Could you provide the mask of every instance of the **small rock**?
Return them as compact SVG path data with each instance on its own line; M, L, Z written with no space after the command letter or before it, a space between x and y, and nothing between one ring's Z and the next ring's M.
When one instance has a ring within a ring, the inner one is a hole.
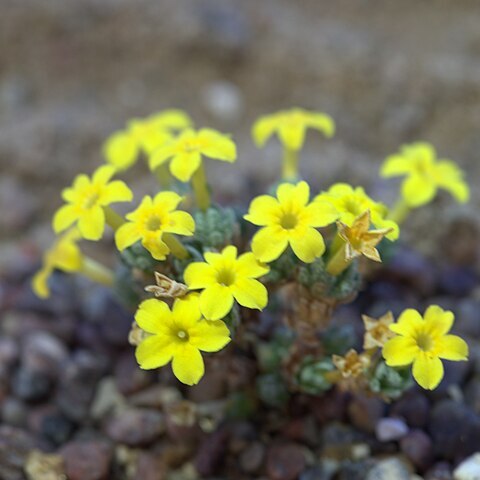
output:
M165 473L166 471L164 463L159 455L151 452L141 451L138 456L135 475L134 479L145 480L157 480L165 478Z
M379 441L384 442L395 441L400 439L406 435L409 429L403 419L397 418L383 418L378 421L375 430L376 436Z
M421 428L425 426L427 422L430 409L430 403L427 398L423 393L413 390L411 390L402 395L402 397L394 403L391 409L391 415L392 415L404 418L406 422L410 427L417 428Z
M254 442L249 445L241 454L239 460L240 467L242 471L248 474L257 474L264 462L265 454L265 446L260 442Z
M163 409L169 405L177 402L182 399L181 393L177 388L156 384L130 396L128 400L131 405L139 407Z
M433 460L433 448L431 439L426 433L421 430L413 430L400 440L400 449L416 468L424 472L431 464Z
M339 472L335 478L339 480L365 480L368 473L372 466L372 460L352 461L349 460L342 462Z
M10 368L17 362L19 355L19 348L16 342L12 338L6 337L4 338L0 338L0 365L7 367L5 368Z
M115 441L123 443L129 446L138 446L150 444L162 435L165 431L165 424L164 415L156 410L144 409L130 409L116 414L108 420L105 429L108 436Z
M140 369L136 361L133 351L129 349L118 358L116 362L114 372L115 380L117 385L118 391L124 395L129 395L137 392L148 386L153 382L154 376L153 372Z
M38 370L53 375L63 367L68 356L68 351L62 342L56 337L50 333L43 331L36 331L27 336L22 343L22 365L28 368Z
M450 464L447 462L439 462L427 471L424 476L424 480L452 480L452 470Z
M453 473L454 480L480 480L480 453L476 453L469 457L462 462L458 466Z
M40 426L40 432L44 438L51 442L54 446L59 446L67 442L71 437L76 427L73 422L60 413L54 413L50 414L47 414L43 419Z
M478 277L474 269L472 268L461 266L455 266L451 265L442 269L439 276L439 284L444 293L454 296L467 296L478 284Z
M198 449L194 462L196 469L200 475L205 477L212 476L216 471L220 465L224 457L228 443L229 433L224 429L218 429L205 437Z
M334 472L328 469L326 469L321 466L315 466L306 470L300 475L299 480L331 480L333 476Z
M27 411L25 404L20 400L14 397L7 397L1 405L1 412L0 416L3 423L9 425L17 427L24 427L26 423Z
M45 372L24 367L21 367L14 376L12 380L12 389L14 394L19 398L27 402L38 402L48 397L53 387L53 382L51 376Z
M204 103L210 114L219 120L224 121L232 121L237 119L242 112L243 102L242 96L240 90L234 84L224 81L219 81L214 83L208 84L202 93Z
M269 448L267 455L266 470L269 477L273 480L295 480L306 469L306 461L304 452L301 446L294 444L286 444L284 445L275 445Z
M28 456L25 467L25 472L27 475L28 480L55 480L66 479L64 470L63 459L60 455L54 454L46 454L37 450L33 450Z
M478 320L478 313L480 310L480 301L477 299L465 298L459 302L457 307L455 310L455 331L461 335L471 336L476 338L480 338L480 323Z
M369 397L362 395L355 395L352 399L348 406L348 415L353 425L363 431L374 434L376 426L383 415L385 410L385 405L379 398L373 397Z
M24 480L23 468L26 462L29 452L35 448L35 443L33 439L27 432L13 427L5 426L0 426L0 478L7 480Z
M104 441L73 441L64 446L60 452L65 464L65 471L69 480L106 480L111 478L109 474L113 453L112 447Z
M380 461L370 470L365 478L367 480L410 480L410 470L407 464L403 461L397 458L388 458Z
M115 382L112 377L106 377L99 382L91 407L90 414L93 419L99 420L103 418L108 414L112 412L117 412L127 407L125 398L119 393Z

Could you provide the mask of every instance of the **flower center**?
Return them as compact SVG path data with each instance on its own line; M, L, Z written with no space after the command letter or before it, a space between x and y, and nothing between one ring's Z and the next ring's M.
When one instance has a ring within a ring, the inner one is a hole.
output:
M147 220L145 225L147 230L151 231L155 231L159 230L162 224L161 219L156 215L151 215Z
M433 347L434 343L432 338L429 334L422 332L417 335L416 340L417 345L422 351L426 352L430 351Z
M218 272L217 275L217 281L220 285L227 286L227 287L232 285L235 281L236 276L234 271L230 269L224 268Z
M179 340L184 341L182 342L187 342L189 339L189 335L187 331L183 330L178 330L176 334Z
M284 213L282 217L281 218L280 223L281 227L287 230L288 230L292 229L296 227L298 223L298 218L296 214L290 213Z
M95 206L99 199L99 194L96 192L92 192L86 196L84 201L84 205L83 205L85 209L90 209Z

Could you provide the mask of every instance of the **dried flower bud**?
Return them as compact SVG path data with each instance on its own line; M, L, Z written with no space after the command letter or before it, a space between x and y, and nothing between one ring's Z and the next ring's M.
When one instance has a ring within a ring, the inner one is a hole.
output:
M350 349L345 356L333 355L332 358L333 363L340 373L343 378L354 378L359 377L370 364L370 359L367 355L363 354L358 354L354 349Z
M181 283L177 282L162 274L158 272L155 272L156 285L150 285L144 288L146 292L153 293L154 297L161 298L174 298L183 297L188 291L187 286Z
M386 341L394 336L394 333L389 329L389 325L395 321L392 313L390 311L378 319L372 318L366 315L362 316L365 328L364 342L363 346L365 350L375 348L382 348Z

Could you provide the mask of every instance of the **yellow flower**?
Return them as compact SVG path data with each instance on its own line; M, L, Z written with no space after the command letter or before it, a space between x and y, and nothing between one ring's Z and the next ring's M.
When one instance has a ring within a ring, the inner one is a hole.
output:
M392 230L389 228L373 230L369 230L370 222L370 211L367 210L357 218L350 227L344 224L340 221L337 221L338 233L341 238L345 241L345 257L348 262L355 258L363 255L373 261L382 262L378 251L375 247Z
M105 164L95 171L91 179L86 175L82 174L77 176L74 181L72 187L63 190L62 197L67 203L57 211L53 219L53 228L56 233L63 231L76 222L81 235L88 240L97 240L101 238L105 225L105 213L103 208L114 202L132 201L133 195L131 191L124 182L118 180L110 182L110 178L115 174L115 168Z
M284 146L289 149L297 151L302 148L307 128L312 128L322 132L327 138L332 137L335 131L335 124L331 117L323 113L317 112L312 112L298 108L294 108L264 116L258 119L253 126L252 131L252 135L257 146L263 146L270 137L276 132Z
M176 299L171 310L165 302L155 299L150 299L141 303L135 315L136 324L149 335L143 339L136 349L136 359L142 369L155 369L166 365L171 361L174 375L183 383L189 385L197 384L204 374L204 364L201 352L215 352L220 350L230 342L230 333L223 321L206 321L201 316L197 294L191 294L180 299Z
M393 314L389 311L378 319L372 318L366 315L362 316L365 329L364 341L363 348L366 350L374 348L382 348L386 341L393 337L393 333L389 328L394 321Z
M81 270L83 261L83 257L76 243L81 237L77 229L71 229L58 238L51 248L46 251L43 257L43 266L34 276L32 282L32 287L35 294L41 298L47 298L51 295L48 285L48 279L56 268L68 272L72 272Z
M451 160L437 159L434 147L427 143L419 142L403 146L400 152L386 158L380 172L383 177L406 176L402 184L402 195L405 201L410 208L418 207L432 201L439 188L449 191L461 204L469 200L469 188L464 179L462 170Z
M206 262L194 262L187 267L184 273L185 282L190 290L203 289L200 295L200 308L203 315L209 320L215 320L225 317L231 309L235 300L241 305L248 308L262 310L267 304L268 300L267 291L264 285L255 279L264 275L269 272L269 268L259 263L251 252L245 253L237 257L237 248L233 246L226 246L221 253L215 253L209 252L204 254Z
M408 365L413 363L413 376L420 386L426 389L432 390L437 387L444 375L443 365L440 359L459 361L467 360L468 354L468 347L465 341L456 335L448 334L454 321L454 314L450 311L444 311L440 306L432 305L426 311L423 318L415 309L407 309L400 316L397 323L390 325L390 330L398 335L386 342L383 348L383 354L387 365L394 367Z
M117 247L121 252L141 239L143 245L152 255L155 259L164 260L170 249L163 240L163 234L170 233L189 236L193 235L195 224L191 215L184 211L176 210L178 204L182 201L183 197L174 192L160 192L153 199L149 196L145 196L137 209L125 216L128 221L118 228L115 234L115 239Z
M188 182L201 165L202 156L232 163L236 160L236 147L234 142L226 135L211 129L202 129L197 131L190 129L182 131L179 136L156 150L150 158L150 168L153 170L157 167L170 159L170 171L174 177L183 182Z
M103 152L107 162L111 164L120 170L126 170L134 164L142 151L147 155L152 154L154 150L163 144L171 140L173 131L181 130L190 126L191 122L190 118L183 112L179 110L167 110L152 115L143 119L134 119L129 122L127 129L116 132L107 139L103 146Z
M285 250L289 244L296 255L300 260L308 263L312 262L323 254L325 250L325 244L322 236L315 228L323 227L337 220L338 214L330 203L320 201L309 203L310 188L308 184L303 181L294 185L287 183L279 185L277 189L277 198L266 195L259 196L252 201L249 212L244 218L251 223L263 227L254 236L252 242L252 251L261 262L270 262L278 258Z
M338 183L331 186L327 192L323 192L316 197L314 201L330 202L336 209L339 215L339 220L347 226L351 226L357 217L362 214L367 210L370 210L371 221L375 227L380 229L387 228L393 229L386 237L390 240L396 240L399 235L399 227L394 221L385 219L388 213L388 209L384 204L375 201L367 195L362 187L358 187L354 188L346 183Z

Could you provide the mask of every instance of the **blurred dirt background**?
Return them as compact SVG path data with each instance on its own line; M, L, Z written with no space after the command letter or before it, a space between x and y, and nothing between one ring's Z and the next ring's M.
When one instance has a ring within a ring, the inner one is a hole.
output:
M435 143L441 155L457 160L468 173L473 192L473 205L462 212L473 216L480 199L475 187L480 173L479 155L480 143L480 3L476 0L441 1L387 0L340 1L301 0L74 0L0 0L0 222L1 268L11 263L19 237L33 239L43 247L50 239L48 220L60 203L59 191L80 171L91 171L101 160L100 148L104 138L130 118L172 106L187 109L197 123L233 133L239 145L240 158L234 168L209 164L219 194L241 197L246 179L257 186L277 178L279 146L272 142L265 151L255 150L249 135L250 124L260 114L296 105L328 112L337 120L338 134L328 143L311 133L303 156L302 169L305 176L316 188L326 187L333 179L363 183L387 202L392 197L391 185L376 180L376 172L382 159L404 142L424 139ZM141 175L135 180L141 186Z

